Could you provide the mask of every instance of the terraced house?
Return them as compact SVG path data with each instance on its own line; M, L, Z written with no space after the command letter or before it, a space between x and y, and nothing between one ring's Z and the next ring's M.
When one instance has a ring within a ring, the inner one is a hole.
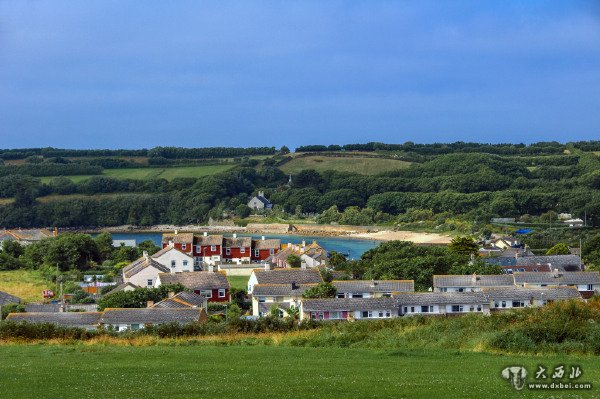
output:
M433 275L433 291L438 292L470 292L481 291L482 287L497 286L495 287L502 286L506 287L515 286L514 281L512 276L508 275L480 275L475 274L471 275Z
M155 286L180 284L196 293L205 297L210 302L230 302L230 284L224 272L201 271L199 272L169 273L159 273L157 279Z
M302 301L300 310L301 320L309 319L318 320L346 320L377 319L398 317L399 313L399 305L395 298L382 297L380 298L338 298L316 299L306 299Z

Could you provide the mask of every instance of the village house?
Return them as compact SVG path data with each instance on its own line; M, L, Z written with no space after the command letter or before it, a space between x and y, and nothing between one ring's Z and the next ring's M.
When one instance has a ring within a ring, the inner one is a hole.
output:
M524 256L518 254L514 256L501 256L483 259L484 262L502 267L505 273L510 274L514 272L520 272L529 271L533 272L538 271L542 272L557 269L564 271L579 271L583 270L583 263L580 256L572 254L568 255L545 255L537 256L532 254Z
M425 292L403 293L398 294L395 298L398 302L401 314L405 316L409 316L418 314L437 315L459 314L476 312L478 313L489 314L490 308L490 304L485 294L479 291L461 292L454 291L452 292Z
M265 236L262 236L260 240L256 239L252 240L252 254L251 259L253 262L257 262L264 261L268 258L275 255L280 249L280 239L265 239Z
M149 256L147 252L144 252L143 256L130 264L123 268L122 273L123 283L130 283L136 286L144 288L152 288L155 284L159 273L166 273L171 272L171 269Z
M180 284L198 294L207 298L209 302L230 302L230 284L224 272L202 271L199 272L165 273L159 273L155 286Z
M262 317L268 314L273 306L276 305L280 313L280 317L285 317L287 309L293 306L299 308L301 299L305 291L317 285L315 284L300 284L293 283L289 284L258 284L254 285L252 297L252 315Z
M150 325L156 326L167 323L177 323L182 325L186 324L203 322L207 320L206 312L204 308L166 308L157 307L153 308L109 308L104 310L101 314L99 323L102 327L120 332L129 330L136 331Z
M82 328L88 330L96 330L98 327L100 318L102 314L101 312L57 312L37 312L15 313L11 313L7 316L6 320L14 322L43 323L49 323L64 327L73 327Z
M13 230L6 230L0 231L0 248L4 241L16 241L22 245L27 245L38 242L44 239L58 236L58 230L56 229L52 232L46 229L15 229Z
M207 231L200 236L194 236L195 240L193 254L195 261L196 270L199 270L202 266L202 264L209 265L216 265L221 261L223 240L223 235L208 235Z
M165 233L162 237L162 247L165 248L169 246L172 246L186 253L191 254L193 250L193 245L194 237L193 233L180 233L176 229L173 234L169 234Z
M438 292L470 292L481 291L481 287L492 286L514 286L514 279L509 275L480 275L475 274L471 275L433 275L433 291Z
M590 298L596 292L600 292L600 273L595 271L587 272L562 272L558 270L550 272L539 272L535 273L529 272L518 272L513 274L515 285L526 287L572 286L577 288L583 298Z
M122 283L118 285L110 291L105 294L106 295L110 295L118 292L125 291L132 291L140 287L130 282L125 282L127 283Z
M257 196L255 196L251 198L247 205L252 209L255 210L268 210L272 209L272 203L264 196L264 192L263 191L259 191Z
M582 298L576 287L486 287L481 290L490 301L490 307L492 311L509 309L514 308L533 307L542 306L548 303L559 300L578 299Z
M174 247L174 243L160 250L151 256L151 258L165 266L173 273L185 272L194 270L194 259L187 253Z
M326 250L315 241L308 245L307 246L305 240L300 244L296 244L288 243L282 247L282 249L275 255L266 260L275 267L282 268L290 267L287 261L288 257L293 254L297 256L301 259L301 267L317 267L326 265L327 257L328 255Z
M290 268L288 269L254 269L248 281L248 293L253 295L253 289L256 284L285 284L290 285L293 283L298 285L305 284L316 284L322 282L323 280L318 269L302 269Z
M251 253L252 240L251 237L237 237L237 234L234 233L232 237L225 237L223 241L223 251L222 258L224 262L241 263L250 263L252 254Z
M399 313L399 308L398 303L394 298L382 297L380 298L337 298L315 299L305 299L301 301L300 311L300 315L301 320L309 319L316 320L344 320L377 319L398 317Z
M335 280L331 282L337 288L337 298L366 298L389 297L396 293L403 292L414 292L414 280L343 280L337 281Z

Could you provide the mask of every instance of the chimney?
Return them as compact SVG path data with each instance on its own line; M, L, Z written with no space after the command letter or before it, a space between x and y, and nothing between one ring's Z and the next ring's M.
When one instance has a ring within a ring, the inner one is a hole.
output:
M375 281L375 280L372 279L370 285L371 288L375 288L377 284Z
M292 248L292 243L290 242L288 242L287 246L288 248Z
M265 240L265 236L262 236L261 239L263 242Z
M178 234L178 230L176 228L174 231L175 236L176 235Z
M149 258L149 255L147 251L143 251L143 257L147 259Z
M266 271L270 270L270 265L267 263L265 263L264 266L264 270L268 270Z
M560 277L561 273L560 274L559 269L555 268L554 270L553 268L553 277L556 278Z
M169 291L168 294L168 298L173 298L175 295L174 291Z
M206 232L204 232L203 235L205 237L209 234Z
M233 238L237 238L237 233L233 233Z
M214 266L212 265L208 265L208 272L214 272Z
M152 308L154 305L154 301L147 301L147 308Z
M472 283L475 284L479 278L478 277L476 273L473 273L472 278Z
M170 248L174 248L174 243L173 241L169 241L168 245Z

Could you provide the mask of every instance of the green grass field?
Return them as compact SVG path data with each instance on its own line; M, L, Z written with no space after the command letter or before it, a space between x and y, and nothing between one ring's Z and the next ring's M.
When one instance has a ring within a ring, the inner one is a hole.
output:
M342 172L352 172L367 175L371 175L394 170L403 169L409 166L410 162L384 158L374 158L353 156L349 157L306 156L308 157L297 157L279 167L284 172L294 174L306 169L314 169L320 172L327 170L334 170Z
M137 179L142 180L159 178L163 178L167 180L172 180L178 177L200 177L220 173L228 170L234 167L234 164L225 164L221 165L188 166L184 167L154 168L132 168L110 169L105 169L102 176L106 176L124 179ZM74 182L80 182L91 177L90 175L76 175L72 176L66 176ZM40 178L43 183L48 183L55 177L49 176Z
M163 345L140 347L101 345L6 345L0 347L0 397L14 398L53 397L78 398L246 398L475 398L551 397L556 398L595 397L596 391L516 391L499 375L505 366L525 365L532 375L539 363L553 368L559 364L580 366L584 373L580 382L599 382L600 370L597 358L510 356L450 351L402 351L367 349L274 347L264 346L174 346Z
M14 270L10 271L0 271L0 290L16 296L27 302L38 301L42 300L42 291L45 289L54 289L54 286L43 278L38 271L32 270Z
M247 290L248 284L249 276L229 276L227 277L233 289L234 288Z

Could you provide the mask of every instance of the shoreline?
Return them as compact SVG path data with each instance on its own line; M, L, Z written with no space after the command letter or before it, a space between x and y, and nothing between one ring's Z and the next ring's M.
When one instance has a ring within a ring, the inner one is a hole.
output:
M352 239L364 239L384 242L393 240L410 241L416 244L427 245L447 245L452 237L444 234L423 232L406 231L381 228L374 226L319 225L315 224L266 224L250 223L246 227L231 225L214 225L210 226L188 225L179 226L171 225L160 225L144 227L136 226L120 226L100 228L70 228L60 229L61 233L71 231L92 234L103 232L116 233L165 233L174 231L200 233L206 232L214 234L231 234L235 233L253 235L269 234L327 237L336 237Z

